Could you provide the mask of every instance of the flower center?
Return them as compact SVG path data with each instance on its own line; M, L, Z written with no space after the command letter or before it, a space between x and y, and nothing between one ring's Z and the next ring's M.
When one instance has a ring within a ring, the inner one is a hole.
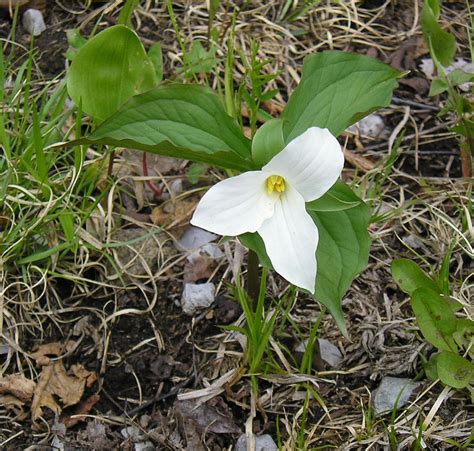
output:
M268 194L272 194L273 192L274 191L278 191L276 192L281 193L285 191L286 187L285 181L283 177L276 175L272 175L266 179L266 185Z

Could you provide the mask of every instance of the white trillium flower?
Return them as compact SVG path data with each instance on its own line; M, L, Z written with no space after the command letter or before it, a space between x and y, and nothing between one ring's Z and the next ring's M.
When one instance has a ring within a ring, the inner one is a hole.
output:
M293 284L314 293L317 267L316 256L319 235L317 227L305 208L305 203L315 200L327 192L340 176L344 162L343 152L336 138L326 129L312 127L294 139L259 171L250 171L217 183L203 196L190 222L194 225L220 235L234 236L249 232L257 232L263 240L268 255L276 272Z

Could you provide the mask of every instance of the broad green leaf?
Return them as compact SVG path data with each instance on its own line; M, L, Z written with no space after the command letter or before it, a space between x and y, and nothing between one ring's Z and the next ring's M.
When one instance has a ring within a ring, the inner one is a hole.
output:
M403 74L399 71L375 59L360 55L336 51L329 51L307 56L304 62L301 82L291 96L282 116L285 120L283 131L286 144L312 126L327 128L336 136L343 132L348 126L356 122L371 112L390 103L393 91L397 85L396 79Z
M197 184L199 181L200 177L204 175L208 169L207 165L205 165L198 163L192 163L187 170L186 173L187 178L189 182L193 185Z
M439 293L440 290L436 283L413 261L408 259L397 259L392 262L391 270L393 278L402 291L410 295L416 290L423 287L431 289Z
M253 138L252 145L252 157L254 162L259 166L263 166L267 163L285 147L282 129L284 120L275 118L268 121L259 128Z
M319 242L317 252L317 261L318 265L315 298L327 307L343 333L347 336L347 330L345 326L342 310L341 302L344 295L350 286L354 278L367 266L370 244L368 229L370 214L368 207L362 201L357 207L338 211L309 211L319 230Z
M306 204L306 208L310 210L323 212L338 211L350 209L362 203L361 199L356 196L350 187L340 180L339 180L330 188L331 189L320 198Z
M270 269L272 268L272 264L267 254L265 249L265 245L261 236L257 233L246 233L238 236L239 240L243 245L257 253L260 261L263 267Z
M336 211L308 211L318 228L319 232L319 242L316 254L317 262L316 290L315 298L328 308L343 333L348 335L342 312L341 301L355 276L366 267L368 259L370 243L368 227L370 217L368 207L359 198L359 204L354 208ZM271 262L266 253L264 243L259 235L251 233L238 236L242 243L257 253L263 266L271 269Z
M133 13L135 9L138 5L139 4L139 0L127 0L125 4L122 8L119 15L118 22L120 24L126 25L127 26L131 26L131 21Z
M117 25L103 31L89 40L76 54L68 72L67 81L67 91L76 105L81 105L82 110L99 122L103 121L117 111L122 104L134 95L144 92L156 86L157 82L154 68L135 32L123 25Z
M412 294L412 305L417 321L419 327L426 340L439 349L446 351L452 351L456 352L458 348L453 338L455 332L457 327L457 319L445 300L439 293L432 289L428 288L418 288Z
M205 50L200 40L197 40L193 42L191 50L187 55L185 71L189 74L208 73L212 72L213 68L219 63L219 58L216 57L216 46L212 43L210 50Z
M102 124L87 138L75 143L98 143L133 148L150 152L238 170L254 169L251 159L250 141L243 135L236 121L227 115L218 97L207 88L196 85L169 84L161 86L133 98L115 114Z
M449 89L449 83L453 86L457 86L461 85L465 83L474 82L474 74L466 72L460 69L457 69L447 75L447 79L443 78L435 78L432 82L430 89L429 95L434 96L446 91Z
M163 62L161 44L157 42L152 45L148 51L148 56L155 70L157 85L161 82L163 78Z
M426 375L429 379L434 380L438 379L437 364L437 360L439 356L439 353L435 354L432 354L427 362L423 364L424 369Z
M453 335L454 340L458 345L461 348L467 349L471 343L474 338L474 321L467 319L457 319L456 324L456 331ZM474 348L472 351L474 352Z
M444 67L448 66L452 63L456 50L456 46L455 37L442 29L438 22L440 14L440 0L425 0L421 17L421 23L423 34L430 47L431 51L435 54L433 55Z
M443 383L451 387L457 388L459 389L464 388L474 382L474 364L459 355L451 352L443 351L438 355L436 360L438 377Z

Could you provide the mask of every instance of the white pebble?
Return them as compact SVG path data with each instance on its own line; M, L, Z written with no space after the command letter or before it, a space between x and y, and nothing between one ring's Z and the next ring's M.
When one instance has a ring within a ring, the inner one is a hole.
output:
M46 26L41 11L34 9L27 9L23 15L23 26L28 33L34 36L39 36L42 32L46 30Z
M184 313L188 315L194 315L197 310L208 308L214 301L215 297L215 287L213 283L194 284L190 283L186 283L182 294L181 305Z

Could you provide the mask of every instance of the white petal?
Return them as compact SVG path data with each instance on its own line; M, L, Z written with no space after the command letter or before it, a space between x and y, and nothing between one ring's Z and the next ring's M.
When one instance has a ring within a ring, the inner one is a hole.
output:
M261 170L282 176L302 195L306 202L319 198L336 182L342 171L344 160L342 149L336 138L326 129L311 127L292 141L266 165Z
M275 205L275 210L273 216L265 221L258 231L264 241L267 253L275 270L283 277L293 284L314 293L316 274L316 252L318 241L318 229L305 209L305 202L302 196L291 186L287 185L286 190Z
M193 225L221 235L233 236L248 232L255 232L267 218L271 218L278 195L268 195L266 188L266 179L269 175L261 171L251 171L222 181L213 186L203 197L198 205L191 221Z

